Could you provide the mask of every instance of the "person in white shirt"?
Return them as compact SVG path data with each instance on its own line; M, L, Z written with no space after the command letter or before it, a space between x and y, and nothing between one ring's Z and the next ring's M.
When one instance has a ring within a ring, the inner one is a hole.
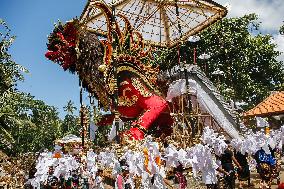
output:
M98 189L104 189L103 180L103 176L102 178L103 171L99 169L97 172L97 174L95 180L95 187L93 188Z
M207 186L207 189L218 189L218 184L217 171L218 171L226 175L229 175L229 173L222 169L221 166L218 165L215 159L212 158L211 163L208 163L207 166L202 169L202 179L203 183Z

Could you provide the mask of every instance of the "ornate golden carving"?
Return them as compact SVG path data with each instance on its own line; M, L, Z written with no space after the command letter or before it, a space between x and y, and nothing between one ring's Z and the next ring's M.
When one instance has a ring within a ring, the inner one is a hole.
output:
M130 83L128 81L124 81L120 83L120 86L126 85Z
M159 94L161 93L157 90L159 89L155 89L158 87L154 87L152 82L149 82L152 80L149 80L147 75L146 74L146 73L143 74L137 70L129 66L119 66L117 69L117 73L119 74L120 72L127 71L131 72L137 75L137 77L138 77L144 82L145 82L146 85L152 89L150 90L152 90L157 94L161 96L163 94Z
M123 90L122 94L123 92L123 96L127 96L125 95L126 91L130 91L132 90L128 87L124 89Z
M114 93L116 86L116 80L113 75L109 78L108 79L107 85L108 89L108 93L110 94L114 94Z
M134 96L131 96L131 98L129 98L126 96L119 96L118 99L118 105L121 106L125 106L129 107L132 106L137 102L138 98L136 95L132 95Z
M148 97L152 96L152 93L146 89L144 85L138 80L140 79L134 78L131 79L133 85L136 90L140 92L140 94L144 97Z
M137 128L145 134L147 133L147 129L146 129L139 124L135 124L137 125L132 126Z
M125 93L127 92L125 91L130 91L132 90L128 87L124 89L123 90L123 95L118 97L118 105L121 106L125 106L129 107L134 105L137 102L138 98L136 95L131 96L131 98L127 97Z

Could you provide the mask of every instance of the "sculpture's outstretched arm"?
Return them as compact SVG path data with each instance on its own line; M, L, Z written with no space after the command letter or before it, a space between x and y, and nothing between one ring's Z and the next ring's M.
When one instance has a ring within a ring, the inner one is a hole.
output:
M158 127L164 129L170 128L173 121L172 120L169 113L168 103L164 98L154 93L151 93L149 89L144 85L142 83L138 78L132 78L128 86L129 86L130 90L125 95L130 99L134 94L137 98L135 105L136 109L140 109L141 111L137 121L133 122L133 126L130 130L130 134L134 139L139 140L143 139L145 134L148 133L149 129L153 126L154 127Z
M140 98L138 101L138 105L142 107L145 111L144 114L141 115L136 124L139 125L140 128L146 130L148 130L150 127L160 115L162 113L166 111L167 111L168 107L166 100L159 96L155 95L145 98Z

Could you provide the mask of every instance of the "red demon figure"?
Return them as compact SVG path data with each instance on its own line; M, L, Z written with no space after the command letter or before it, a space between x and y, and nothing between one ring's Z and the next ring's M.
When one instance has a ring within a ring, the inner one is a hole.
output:
M112 98L117 96L117 110L121 119L125 121L133 120L131 129L127 132L133 138L137 140L143 139L145 135L150 133L158 137L162 134L170 135L172 131L171 126L173 122L169 112L169 108L167 102L159 91L159 87L156 82L158 72L158 68L153 68L151 64L153 60L150 48L148 51L144 46L142 37L139 32L134 31L126 17L119 15L125 22L124 32L121 32L116 22L111 22L112 14L109 8L103 3L98 2L94 4L105 14L108 25L107 39L99 40L95 34L88 31L82 27L78 20L74 20L64 25L58 25L49 38L48 51L45 56L51 60L60 64L65 70L69 70L78 74L85 88L91 93L95 95L105 108L114 111ZM111 124L114 118L114 114L102 118L98 125L107 125Z

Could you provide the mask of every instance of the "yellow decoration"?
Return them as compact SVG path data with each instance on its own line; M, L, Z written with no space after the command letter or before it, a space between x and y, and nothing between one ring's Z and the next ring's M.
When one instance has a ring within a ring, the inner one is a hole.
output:
M62 157L60 152L56 152L53 156L53 158L61 158Z
M161 95L163 94L159 94L161 93L156 89L158 87L155 87L152 81L155 79L156 75L157 74L151 73L152 74L147 74L147 71L145 71L142 73L133 68L129 66L120 66L117 68L117 72L119 75L119 73L124 71L128 71L137 75L138 78L139 76L139 80L140 79L157 94Z
M131 81L132 79L132 83L135 89L140 92L140 94L144 97L148 97L152 96L152 93L147 90L144 85L140 82L138 78L132 78Z
M130 83L128 81L124 81L120 83L120 86L127 85Z
M124 96L119 96L118 99L118 105L121 106L125 106L129 107L132 106L137 102L138 98L136 95L134 95L130 98L127 98L129 97L122 95Z
M98 69L100 72L104 72L106 70L106 66L107 65L103 64L99 66Z
M114 94L115 89L117 84L117 81L114 77L114 75L111 75L111 77L109 77L107 81L108 93L110 94Z
M265 134L268 135L270 134L270 128L269 127L265 127Z
M143 151L145 158L144 162L145 168L148 173L150 173L149 169L148 168L149 159L148 150L147 148L144 148Z
M155 156L155 161L158 166L160 167L161 165L161 159L158 155L156 158Z

